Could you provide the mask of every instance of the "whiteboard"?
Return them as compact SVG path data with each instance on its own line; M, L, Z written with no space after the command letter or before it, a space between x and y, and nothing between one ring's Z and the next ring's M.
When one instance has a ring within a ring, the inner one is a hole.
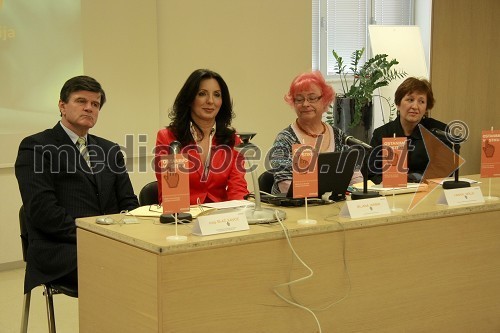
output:
M429 75L424 52L420 30L419 26L395 26L369 25L369 36L373 55L380 54L387 54L389 60L396 59L400 63L393 68L405 71L408 75L404 78L391 81L388 86L379 88L379 94L387 98L394 104L394 94L397 88L407 77L412 76L429 79ZM376 118L381 113L374 109L375 118L374 127L376 128L382 125L382 120ZM384 110L386 123L389 113L389 107L382 103ZM375 100L375 107L380 107L380 103Z

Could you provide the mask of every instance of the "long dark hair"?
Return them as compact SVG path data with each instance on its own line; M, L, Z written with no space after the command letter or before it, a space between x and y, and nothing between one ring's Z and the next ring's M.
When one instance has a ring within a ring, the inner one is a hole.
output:
M171 121L169 128L174 134L178 141L184 146L195 142L190 130L191 114L191 106L199 90L201 81L212 78L217 81L221 89L222 104L216 118L216 129L215 138L217 146L225 144L230 146L234 146L235 140L235 130L231 126L231 122L234 116L232 108L232 102L227 84L219 74L213 71L206 69L197 69L190 75L179 92L175 100L173 107L169 114ZM193 121L194 126L201 130L197 124Z

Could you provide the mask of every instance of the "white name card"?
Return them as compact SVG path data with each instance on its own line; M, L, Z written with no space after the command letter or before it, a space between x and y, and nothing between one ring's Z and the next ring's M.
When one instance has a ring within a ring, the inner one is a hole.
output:
M386 197L376 197L367 199L355 200L346 201L340 212L339 216L344 217L359 218L364 217L368 217L380 215L391 214L388 203Z
M438 200L437 204L442 204L450 206L454 206L470 204L484 203L485 201L480 188L476 186L477 187L471 187L452 189L443 190L443 192Z
M237 231L248 230L249 226L244 212L230 212L232 213L211 214L213 215L198 216L193 227L192 233L195 235L202 236L231 232Z

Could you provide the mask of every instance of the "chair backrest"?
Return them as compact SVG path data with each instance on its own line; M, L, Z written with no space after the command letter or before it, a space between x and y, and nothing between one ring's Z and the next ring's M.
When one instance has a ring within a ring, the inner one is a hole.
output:
M145 185L141 190L139 194L139 204L142 206L156 204L158 204L158 184L156 180Z
M25 213L24 206L21 206L19 212L20 233L22 249L23 259L26 263L27 252L28 246L28 234L26 224L26 217Z
M271 194L271 190L274 183L274 177L272 173L268 171L265 171L259 176L258 181L260 190Z

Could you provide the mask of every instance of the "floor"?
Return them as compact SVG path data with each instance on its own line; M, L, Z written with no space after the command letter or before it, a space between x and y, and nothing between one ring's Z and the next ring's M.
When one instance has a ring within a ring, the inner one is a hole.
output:
M20 328L23 300L24 268L5 271L0 271L0 333L16 333L20 332ZM69 297L64 295L54 295L54 301L56 328L58 333L73 333L78 332L78 299ZM28 332L33 333L43 333L48 332L48 328L45 301L41 286L32 290L28 327Z

